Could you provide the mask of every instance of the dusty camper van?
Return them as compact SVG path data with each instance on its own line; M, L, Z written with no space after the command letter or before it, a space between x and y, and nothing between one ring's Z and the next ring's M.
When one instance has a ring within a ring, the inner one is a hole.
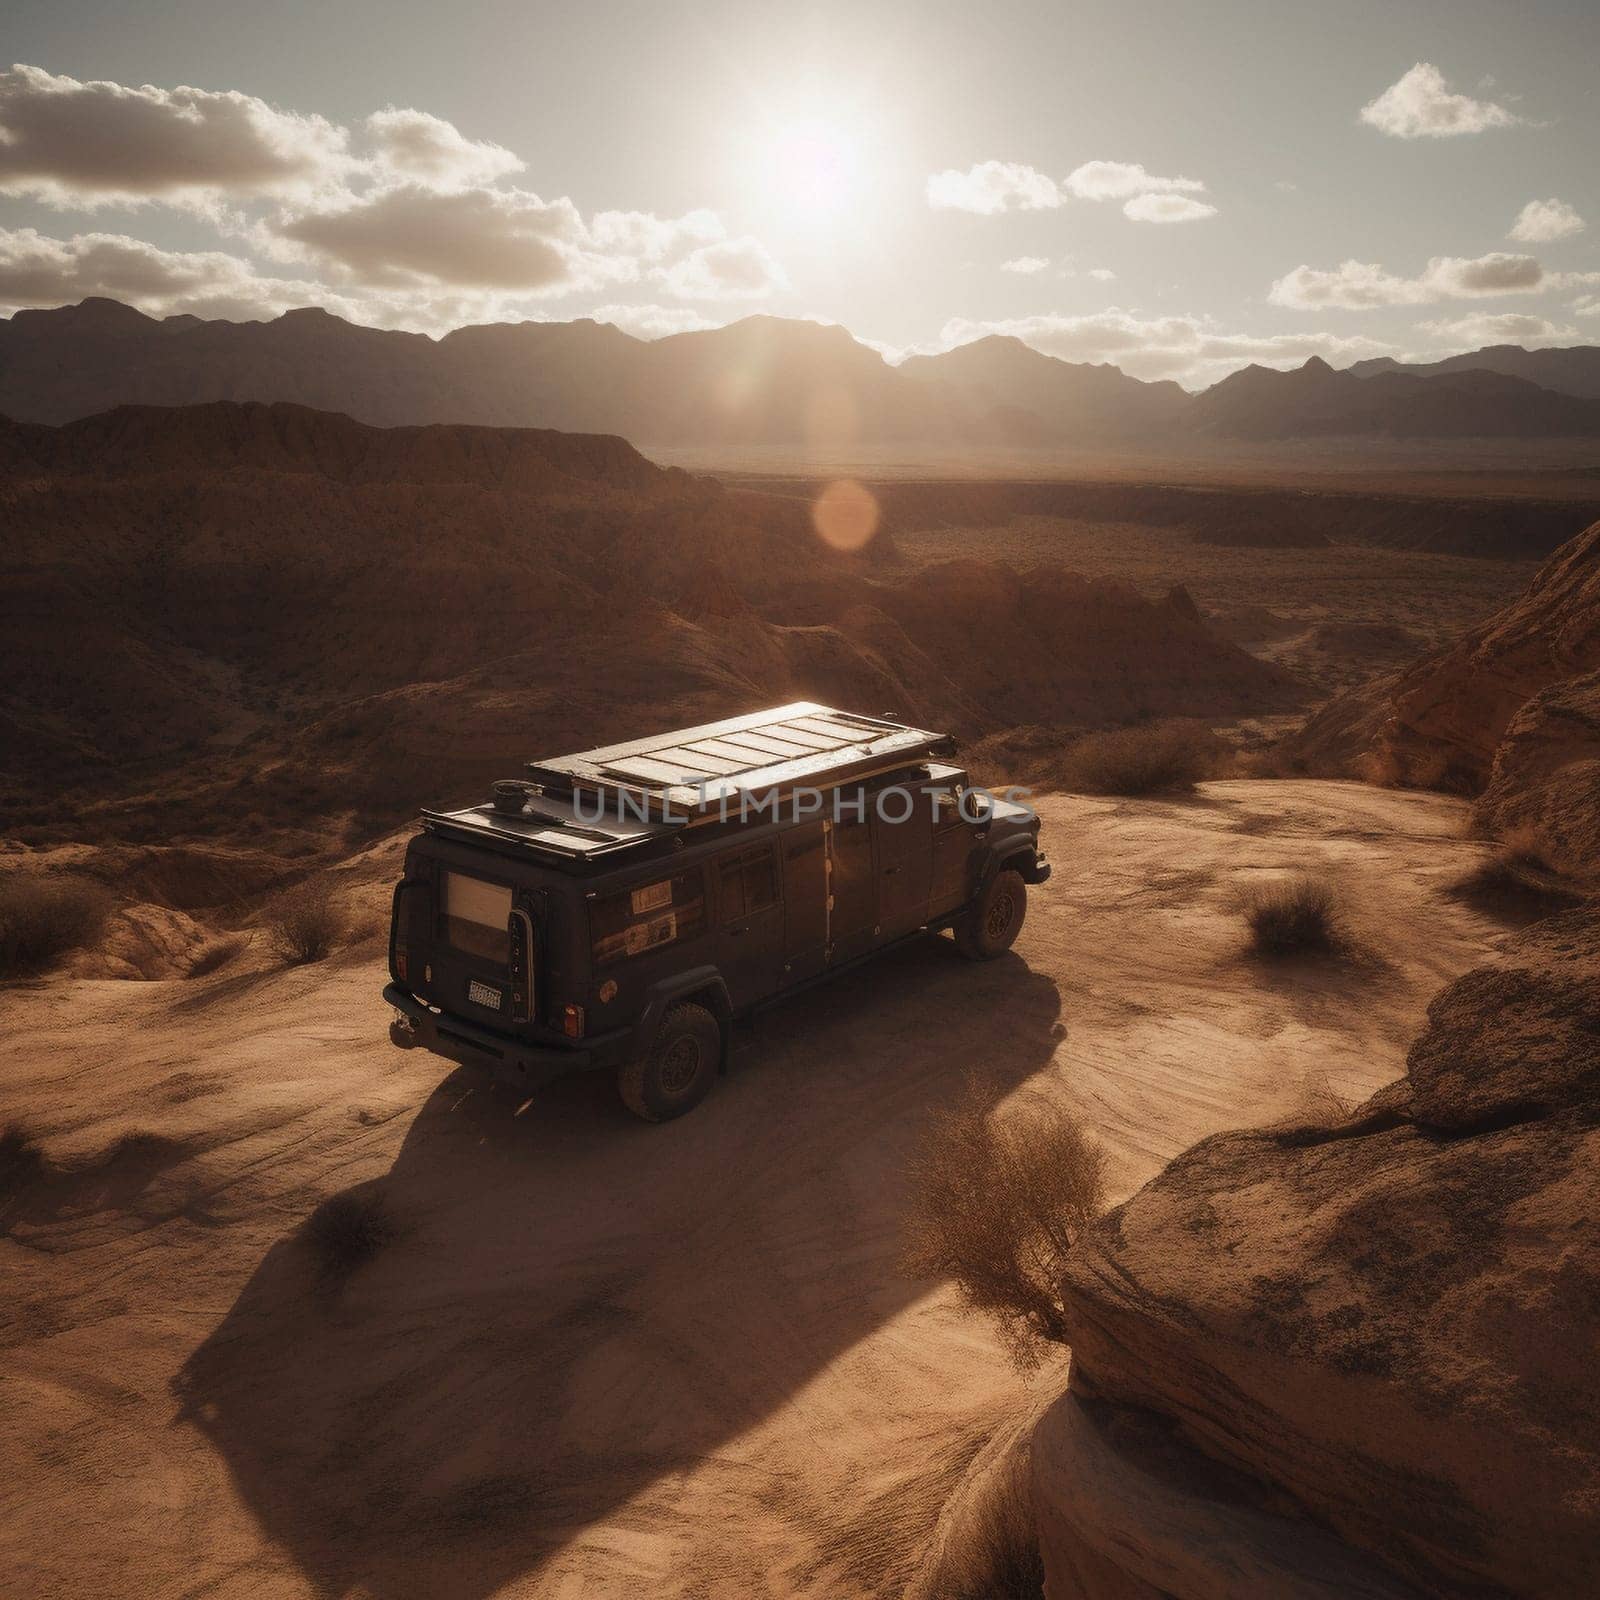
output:
M397 1013L390 1036L404 1048L419 1045L528 1089L566 1072L597 1067L615 1072L623 1102L640 1117L661 1121L691 1110L708 1092L726 1063L734 1018L926 929L951 929L963 953L984 960L1008 950L1024 921L1027 887L1049 877L1033 811L970 786L947 736L804 702L750 715L528 765L526 778L495 783L491 802L455 812L425 812L394 895L387 999Z

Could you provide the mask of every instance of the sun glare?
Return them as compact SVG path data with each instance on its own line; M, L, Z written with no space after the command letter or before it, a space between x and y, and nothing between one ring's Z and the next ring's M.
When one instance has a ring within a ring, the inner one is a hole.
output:
M858 174L857 153L850 141L835 129L816 122L791 125L781 131L774 142L771 160L773 181L784 204L796 216L819 220L837 214L852 197Z

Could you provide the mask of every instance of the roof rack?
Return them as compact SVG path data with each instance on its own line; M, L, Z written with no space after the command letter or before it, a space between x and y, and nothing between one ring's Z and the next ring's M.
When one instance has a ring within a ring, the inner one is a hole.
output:
M797 702L739 717L526 764L528 800L521 808L487 805L451 813L423 812L428 827L577 861L681 835L683 829L747 816L746 800L760 800L760 813L776 816L775 804L802 788L826 789L902 770L930 757L953 755L956 743L949 735L917 729L891 719L845 712L810 702ZM496 787L508 792L518 786L507 782Z
M886 718L870 717L802 701L718 722L527 764L528 777L548 796L569 797L581 807L630 816L692 822L712 816L723 818L747 796L779 796L802 787L825 788L885 772L931 755L954 753L951 736L914 728Z

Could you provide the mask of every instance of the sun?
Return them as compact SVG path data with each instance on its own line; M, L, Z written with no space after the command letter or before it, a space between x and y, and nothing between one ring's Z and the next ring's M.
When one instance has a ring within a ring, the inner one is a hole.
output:
M769 157L770 177L778 203L798 220L819 221L837 217L854 199L859 177L859 155L854 142L840 129L820 121L804 121L783 126L774 137Z

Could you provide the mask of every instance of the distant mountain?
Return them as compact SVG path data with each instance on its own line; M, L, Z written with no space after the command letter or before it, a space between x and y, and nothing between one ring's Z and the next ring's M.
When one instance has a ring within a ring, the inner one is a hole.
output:
M1027 416L1046 420L1057 436L1154 433L1168 430L1180 420L1191 398L1176 382L1141 382L1111 365L1074 364L1045 355L1015 337L988 336L938 355L909 357L898 370L924 382L988 401L992 415L1009 409L1023 414L1012 425L1024 424Z
M1397 438L1552 437L1600 437L1600 400L1558 394L1525 380L1482 370L1455 371L1435 376L1418 376L1402 371L1380 372L1364 379L1351 371L1337 371L1315 356L1299 368L1285 372L1253 365L1229 376L1193 399L1184 416L1185 425L1197 434L1262 440L1363 435Z
M1497 345L1431 362L1402 363L1391 357L1379 357L1356 363L1347 370L1360 377L1397 372L1420 376L1434 376L1472 370L1486 370L1524 379L1556 392L1586 398L1600 398L1600 345L1528 350L1516 345Z
M1032 361L1060 371L1056 384L1030 383L1041 409L1000 403L992 392L968 393L960 383L929 383L893 367L841 327L758 315L725 327L644 341L590 320L472 326L438 338L355 326L319 309L301 309L267 322L209 322L186 316L156 320L115 301L92 299L56 311L21 311L0 325L0 413L24 420L58 424L124 404L186 405L226 400L288 401L383 426L443 422L619 434L644 445L770 444L835 449L861 444L1054 442L1090 431L1099 438L1144 424L1137 395L1148 388L1159 393L1148 414L1173 408L1176 385L1143 385L1111 369L1077 368L1028 351ZM1118 398L1096 415L1078 373Z
M55 425L125 405L183 406L228 401L288 402L386 427L442 423L618 435L638 445L701 448L775 445L826 456L858 449L1060 448L1080 443L1180 443L1187 437L1274 439L1336 435L1420 438L1593 436L1600 393L1585 395L1478 367L1332 369L1316 358L1294 372L1249 367L1195 397L1171 382L1142 382L1109 365L1075 364L1047 356L1014 338L990 337L895 367L839 326L759 315L719 328L645 341L589 319L468 326L439 338L354 325L317 308L296 309L270 321L237 323L176 316L159 321L115 301L91 298L74 307L17 313L0 323L0 415ZM1567 358L1564 383L1579 384L1585 350L1525 352L1509 347L1495 354L1553 368L1553 358Z

